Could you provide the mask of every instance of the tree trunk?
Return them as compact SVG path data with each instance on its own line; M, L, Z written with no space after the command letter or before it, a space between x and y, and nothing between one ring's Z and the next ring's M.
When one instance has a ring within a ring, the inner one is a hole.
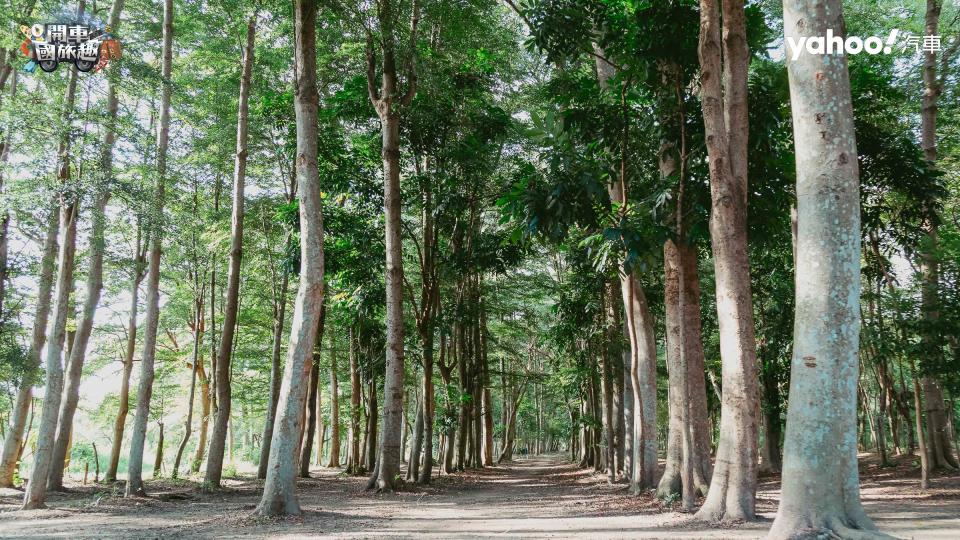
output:
M413 431L413 437L408 464L408 468L406 477L407 481L415 481L419 475L420 454L422 445L424 430L423 406L419 399L415 404L415 421Z
M320 344L322 340L322 329L317 337L310 374L308 396L306 405L304 431L301 441L299 460L299 478L309 478L310 460L316 429L316 422L319 412L318 395L320 391L319 384L319 376L322 357Z
M324 298L322 221L317 149L318 130L317 115L319 98L316 82L316 17L317 5L315 0L294 0L295 25L294 56L296 87L295 106L297 133L297 169L302 265L290 339L281 387L263 495L256 513L264 516L301 514L300 506L296 497L295 463L301 429L311 367L311 355L314 348Z
M151 242L148 273L146 313L143 352L135 418L128 464L128 480L125 493L127 497L145 495L142 477L142 466L147 424L149 418L159 317L159 299L160 261L162 249L162 217L166 177L166 163L170 121L171 77L173 30L173 0L165 0L163 21L162 84L161 107L157 143L157 171L156 190L151 213Z
M378 446L377 443L378 410L377 399L376 378L372 371L368 383L368 406L367 423L365 437L366 446L364 451L365 459L365 468L369 471L376 471L379 460L376 451Z
M356 348L356 339L353 326L349 334L349 353L351 392L350 411L350 420L348 436L349 441L347 471L350 474L354 475L363 473L363 465L360 453L360 433L361 383Z
M63 481L64 467L69 449L73 420L79 400L79 391L87 347L93 326L93 322L99 302L103 284L103 267L104 245L105 213L109 191L100 192L92 216L93 223L90 241L90 267L88 271L86 298L82 314L77 324L77 329L73 339L67 366L66 383L52 454L52 461L47 482L47 489L53 491L63 490ZM112 166L112 158L104 160L106 166Z
M744 6L741 0L701 0L701 28L699 50L701 69L702 103L710 170L712 207L710 225L716 281L716 293L722 367L721 433L714 473L706 501L696 516L708 522L754 519L758 452L758 423L759 401L756 348L747 243L747 78L749 59L746 37Z
M601 366L600 370L602 391L602 415L605 443L605 456L608 473L608 480L610 484L616 482L617 463L616 456L615 422L613 399L613 374L612 361L614 357L614 341L616 337L616 325L613 304L615 298L611 293L608 298L606 294L608 287L603 288L601 294L601 304L603 311L604 325L606 329L605 342L600 354Z
M159 433L158 431L157 445L152 474L153 478L159 478L162 473L163 452L164 448L164 423L160 420L158 423Z
M668 429L666 463L664 473L658 485L657 496L663 498L682 494L682 479L686 469L692 478L692 462L685 461L685 434L690 432L689 420L690 416L687 396L689 392L689 372L684 368L685 344L681 336L681 329L684 323L681 305L680 278L680 252L673 240L664 243L664 289L666 348L669 387L668 396Z
M422 410L424 426L423 447L423 455L418 482L422 484L427 484L431 482L433 463L433 431L435 400L433 381L433 331L431 325L426 333L421 333L424 369L422 383Z
M0 461L0 487L12 487L20 458L20 451L24 442L24 433L29 425L33 386L40 373L40 358L46 339L47 324L51 306L51 295L53 284L54 266L59 252L58 239L60 212L55 206L51 211L45 236L38 280L37 305L24 374L18 389L16 400L11 411L12 422L5 435L2 454Z
M768 539L793 538L813 530L846 538L872 538L874 526L860 504L856 435L856 387L859 376L860 288L860 240L859 174L847 62L843 55L814 55L801 50L796 61L789 50L787 58L796 151L797 195L796 319L783 467L782 498ZM784 0L784 27L787 39L825 35L827 29L844 29L841 1L829 0L815 4L799 0Z
M210 383L210 378L204 368L204 356L202 353L197 362L200 387L201 414L198 437L198 441L193 460L191 464L191 473L198 473L205 454L209 420L211 415L212 402Z
M122 370L118 412L114 424L110 460L105 477L106 482L115 482L122 445L125 423L129 409L129 386L136 346L138 301L139 301L139 286L144 276L143 271L145 259L145 253L142 249L141 244L142 229L138 220L132 284L130 293L131 301L127 329L127 341Z
M401 452L404 359L403 340L403 269L401 231L401 221L399 108L408 105L416 91L416 76L412 59L409 64L408 87L404 95L398 95L394 29L397 15L391 0L380 0L377 11L381 33L382 56L381 84L378 91L376 83L376 70L372 35L368 32L367 47L367 75L369 96L381 121L385 211L386 275L386 319L387 333L382 434L378 454L376 472L369 482L368 489L376 487L377 491L390 491L394 489L400 466ZM419 6L415 0L412 7L413 13L410 36L411 43L415 44L419 17ZM409 52L414 55L415 48Z
M60 196L60 244L59 248L56 286L53 295L53 317L49 322L45 364L46 370L46 381L40 426L38 431L33 466L22 509L45 508L46 489L49 472L53 464L53 453L63 386L64 369L61 358L66 335L70 296L74 285L73 279L77 222L79 215L79 200L65 188ZM79 70L74 66L70 71L63 112L64 125L68 126L60 141L58 152L58 177L61 187L66 188L71 178L70 148L71 144L70 129ZM86 0L80 0L77 13L79 18L83 16Z
M226 300L220 346L215 369L217 403L204 483L208 489L219 489L222 472L225 444L231 409L231 360L238 307L239 286L242 258L245 178L247 153L249 97L254 50L256 15L248 20L245 49L243 55L238 112L231 233L231 246Z
M74 415L79 399L79 389L86 352L103 286L103 272L105 213L113 178L113 150L116 137L116 121L119 104L116 86L116 67L109 71L108 81L107 114L104 124L105 130L100 162L100 168L106 184L98 187L96 201L92 214L92 228L90 236L90 257L85 304L77 328L68 362L65 396L60 412L56 439L53 452L53 460L48 481L48 490L62 490L64 465L67 456ZM115 0L110 14L109 25L115 30L120 25L120 15L125 0Z
M273 334L271 361L270 386L264 430L263 431L257 477L262 480L266 478L267 468L280 388L282 372L281 359L282 339L284 328L284 322L286 310L286 301L289 282L289 272L285 267L283 274L279 295L276 306ZM291 241L288 237L287 245Z
M171 474L171 478L176 479L179 475L179 468L184 451L192 433L192 420L193 416L197 374L197 367L201 357L200 348L202 340L202 332L203 302L202 297L198 297L195 301L194 314L194 335L191 368L191 379L190 388L188 396L187 413L184 422L184 434L178 446Z
M329 460L327 466L333 468L340 468L340 433L339 410L339 396L337 374L337 356L335 340L335 334L332 330L330 333L330 384L331 404L330 423L331 427L330 450Z
M621 421L623 425L623 476L629 482L635 475L634 449L637 444L637 439L635 429L634 389L631 374L632 353L629 344L623 348L621 356L622 360L623 384L623 404ZM629 333L626 318L623 319L623 330L625 338ZM620 286L619 282L615 286Z
M632 424L629 429L633 435L630 459L631 464L630 487L632 493L637 494L642 489L653 485L657 466L656 400L656 345L653 322L645 294L637 276L624 263L619 270L628 339L630 346L629 379L632 390L633 402L630 408L633 414L627 422ZM626 152L627 134L625 129L619 182L612 183L608 188L611 202L621 205L621 211L625 212L628 201L626 170ZM597 74L600 87L607 90L609 81L615 74L614 66L602 59L599 54L596 60Z
M922 300L922 314L926 323L922 338L928 354L933 358L943 357L943 336L936 331L936 323L939 318L939 265L937 247L939 242L936 209L927 207L924 223L926 241L921 252L921 262L920 266L922 278L921 296ZM940 385L933 377L927 375L922 378L921 383L926 403L929 462L933 469L955 469L959 466L953 452L952 443L946 431L947 424L944 401ZM937 134L938 100L942 92L942 75L937 73L938 55L936 50L924 51L923 74L924 86L921 115L921 143L926 161L931 168L935 168L938 157ZM925 35L938 36L939 19L941 14L942 0L926 0Z

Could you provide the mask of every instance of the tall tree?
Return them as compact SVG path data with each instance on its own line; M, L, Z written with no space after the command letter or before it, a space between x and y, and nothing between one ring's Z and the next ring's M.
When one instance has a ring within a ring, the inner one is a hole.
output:
M368 31L366 48L368 93L381 123L386 233L386 317L387 335L386 372L384 385L383 426L375 468L368 487L383 491L394 490L402 455L401 442L402 436L404 356L403 339L403 271L401 229L400 154L400 109L409 105L416 92L415 48L420 12L418 0L413 0L409 38L408 61L406 67L406 89L401 92L397 66L396 35L400 14L393 0L377 1L376 16L379 26L379 51L382 57L379 89L377 83L377 66L373 32Z
M52 317L47 330L46 357L45 361L46 377L44 400L30 480L25 494L23 509L45 508L47 479L53 460L53 452L62 396L64 370L62 360L67 330L70 297L73 289L77 223L80 210L77 189L67 186L71 179L71 127L79 69L74 66L69 75L62 113L63 131L59 141L57 171L60 192L59 199L60 219L60 242L57 260L57 275L53 298ZM77 12L77 19L83 18L86 5L85 0L80 0Z
M217 406L207 463L205 483L208 488L217 490L220 486L224 454L231 409L231 358L237 318L243 239L244 205L244 192L248 151L247 146L250 86L253 61L257 14L253 14L248 20L241 72L238 113L231 232L231 247L226 300L219 352L216 363L216 376Z
M792 365L782 475L782 497L769 538L794 538L812 531L844 538L881 537L861 506L857 454L857 384L859 372L860 295L860 215L859 170L847 60L842 54L817 55L804 51L788 51L787 58L796 158L797 227L796 240L796 306ZM786 40L825 35L828 29L840 35L845 24L840 0L812 3L799 0L783 0L784 28Z
M291 334L280 392L263 495L255 513L261 515L296 515L300 513L300 506L296 496L296 464L311 369L311 359L321 315L324 293L324 275L323 224L317 149L319 97L316 80L316 26L317 4L315 0L296 0L294 4L294 22L295 110L297 134L296 160L300 225L300 280L293 316Z
M337 373L337 352L335 340L336 334L332 330L330 333L330 404L330 447L329 460L327 466L332 468L336 468L340 467L340 432L339 409L339 395ZM323 439L323 434L320 432L319 438Z
M926 237L921 255L921 284L922 310L925 324L922 339L931 358L943 357L943 338L937 330L938 321L940 317L939 298L938 224L939 218L937 208L929 203L925 209L926 213L924 227ZM937 71L944 71L957 47L955 43L943 51L925 50L922 69L923 91L921 114L921 141L924 157L931 168L935 168L937 160L937 122L940 97L942 93L945 74ZM948 427L947 414L940 382L933 375L925 374L921 379L923 395L927 402L927 460L933 469L955 469L960 466L954 454ZM942 0L927 0L925 16L925 36L939 36L939 23L942 11Z
M161 97L156 152L155 193L150 211L150 244L146 298L147 302L140 379L138 387L136 411L128 463L128 479L125 492L126 497L146 495L142 477L143 456L153 388L159 318L159 296L160 268L163 240L163 211L167 174L167 155L170 127L170 108L172 89L171 75L173 52L173 0L165 0L163 14L161 73Z
M106 208L110 198L113 179L113 152L117 134L116 125L119 102L117 93L115 73L108 79L107 112L104 124L104 137L100 160L100 176L94 185L95 203L92 212L92 227L90 235L90 259L87 278L85 303L80 317L67 364L66 385L60 412L48 484L48 490L63 490L64 465L70 446L74 417L79 399L79 392L83 367L103 286L103 263L105 247ZM124 0L114 0L108 23L112 31L117 31Z
M114 423L113 433L111 441L111 449L105 481L111 482L116 481L126 421L129 410L129 399L130 381L136 348L138 321L139 288L144 277L146 263L146 249L149 242L143 242L143 229L138 217L133 262L131 272L130 307L126 332L126 345L122 361L121 382L118 411Z
M743 0L700 0L700 51L702 104L710 171L712 207L710 225L716 281L716 298L722 368L721 436L717 451L717 463L705 503L697 514L699 518L711 521L754 519L758 452L758 417L759 405L758 374L747 236L747 78L749 63L744 6Z

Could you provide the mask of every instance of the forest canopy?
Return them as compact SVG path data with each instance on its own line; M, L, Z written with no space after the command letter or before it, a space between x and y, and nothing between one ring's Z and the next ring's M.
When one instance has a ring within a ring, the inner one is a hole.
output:
M632 520L643 501L705 524L762 523L770 538L885 538L861 502L861 478L897 493L907 488L945 500L957 497L960 377L960 141L958 95L960 4L952 0L371 0L216 0L7 1L0 11L0 490L0 523L23 510L145 498L180 505L221 493L258 517L307 514L324 503L323 486L342 497L449 492L489 474L544 482L545 493L566 488L553 466L604 489Z

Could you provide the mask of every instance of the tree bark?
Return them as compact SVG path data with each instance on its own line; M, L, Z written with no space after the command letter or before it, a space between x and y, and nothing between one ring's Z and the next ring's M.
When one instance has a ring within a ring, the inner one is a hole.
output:
M922 340L932 358L942 357L944 339L935 328L939 317L939 265L937 247L939 242L938 219L935 208L929 207L923 223L926 239L920 254L922 314L926 324L922 334ZM931 375L924 375L920 381L926 403L929 464L933 469L955 469L959 466L953 452L951 440L947 433L947 424L943 395L938 382ZM938 51L930 50L924 52L922 75L924 88L921 115L921 146L929 167L935 169L938 157L937 132L938 103L942 90L942 74L938 75ZM942 0L926 0L925 35L939 36L939 20L942 8Z
M301 268L300 281L293 317L291 335L278 405L263 496L256 512L261 515L298 515L301 511L296 495L295 465L311 366L311 360L324 297L322 220L317 149L318 129L317 117L319 100L316 81L316 0L294 0L295 31L294 48L296 72L295 108L297 132L297 168L301 247Z
M371 371L368 383L368 401L367 422L365 436L365 448L364 453L366 470L376 472L379 461L377 453L378 444L377 446L378 437L377 433L378 417L376 378L375 374Z
M604 344L600 356L601 365L600 369L602 393L602 419L605 442L605 458L608 475L608 483L612 484L616 481L617 463L615 445L615 421L613 401L613 373L612 362L614 355L614 342L616 335L616 325L613 304L615 300L614 296L605 294L610 287L605 286L601 291L601 301L603 322L606 332Z
M74 416L79 398L79 389L86 352L103 286L103 271L105 216L106 207L110 197L110 190L113 179L113 150L116 139L116 121L119 104L117 93L117 68L113 65L108 73L107 114L104 124L105 130L100 166L103 185L98 186L96 202L92 215L92 228L90 238L90 266L88 272L86 298L82 315L78 323L68 364L66 391L60 412L51 468L48 481L48 490L62 490L64 465L68 451ZM124 0L114 0L108 25L115 31L119 26Z
M796 309L791 380L784 451L782 497L769 539L792 538L815 531L846 538L880 537L860 503L856 439L856 387L859 376L860 290L860 211L858 162L847 62L843 55L814 55L802 50L794 61L791 52L786 54L793 116L797 180L797 220ZM816 4L799 0L784 0L784 28L787 39L825 35L828 28L839 34L844 27L841 1L829 0Z
M159 432L158 430L157 446L152 473L153 478L159 478L162 473L162 469L164 445L164 430L165 426L163 421L161 419L158 423Z
M190 469L192 473L198 473L205 454L209 420L211 415L212 402L209 376L204 368L204 355L200 354L197 364L198 370L198 375L200 386L200 397L201 411L197 446L195 452ZM213 324L211 321L211 332Z
M198 364L201 358L200 347L202 340L202 333L203 303L202 296L198 296L195 300L194 307L194 335L191 368L191 377L190 388L188 396L187 413L184 422L184 434L178 446L171 474L171 478L176 479L179 475L179 467L187 444L192 434L192 424L198 367Z
M149 418L159 317L159 298L160 262L162 250L163 226L162 216L165 193L167 149L169 140L170 104L172 90L171 77L173 33L173 0L164 0L162 65L161 70L162 85L160 118L157 141L157 178L151 218L150 250L146 298L147 300L143 352L135 418L128 464L128 480L125 493L126 497L146 495L142 478L142 466L147 424Z
M282 340L286 307L287 292L289 284L289 275L288 270L284 269L277 302L276 301L272 346L270 382L270 386L264 430L263 431L257 477L265 480L266 475L274 423L278 403L282 372L281 360Z
M52 460L47 482L47 489L53 491L63 490L63 481L64 467L69 450L74 417L79 399L79 391L86 352L93 326L93 322L99 302L103 285L103 272L105 213L109 192L104 189L98 195L92 218L93 222L90 240L90 261L86 289L86 298L82 314L78 322L67 363L66 382L52 454ZM104 159L105 166L112 166L112 159Z

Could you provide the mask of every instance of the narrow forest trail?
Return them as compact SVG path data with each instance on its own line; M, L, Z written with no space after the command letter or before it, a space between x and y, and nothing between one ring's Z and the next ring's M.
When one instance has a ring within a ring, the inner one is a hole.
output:
M566 456L553 455L522 458L512 464L443 477L427 488L415 487L394 495L375 495L364 491L365 478L346 477L331 469L315 469L315 478L300 480L300 499L305 515L296 519L265 520L248 517L259 499L260 484L248 478L225 480L226 490L218 494L203 494L193 482L163 480L148 483L150 499L121 499L122 488L74 486L69 494L53 494L49 501L53 510L16 511L23 493L13 490L0 490L0 538L386 538L699 538L761 538L772 521L778 495L776 481L762 482L757 505L764 519L732 528L712 528L690 522L690 516L665 509L660 501L647 497L629 497L623 484L608 486L603 476L567 463ZM914 489L915 480L898 475L896 470L875 471L867 466L863 491L866 508L883 530L901 538L960 539L960 481L938 478L939 488L922 495Z

